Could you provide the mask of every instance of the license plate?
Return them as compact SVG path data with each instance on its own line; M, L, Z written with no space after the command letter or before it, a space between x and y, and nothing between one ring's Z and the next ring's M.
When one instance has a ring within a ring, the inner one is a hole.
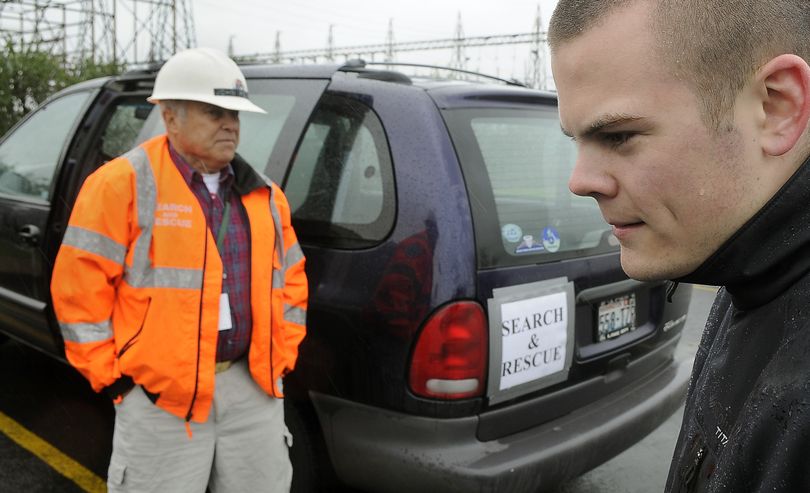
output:
M636 301L635 294L628 294L611 299L602 301L598 308L598 316L597 341L599 342L614 338L636 329L635 323L636 315L635 311Z

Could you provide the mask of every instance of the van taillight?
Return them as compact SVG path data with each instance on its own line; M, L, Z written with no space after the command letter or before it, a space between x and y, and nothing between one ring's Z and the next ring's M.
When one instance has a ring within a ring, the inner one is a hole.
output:
M412 356L409 374L409 384L412 392L421 397L445 399L460 399L481 396L484 390L488 340L486 319L482 308L477 302L463 301L444 306L433 314L424 325L416 343Z

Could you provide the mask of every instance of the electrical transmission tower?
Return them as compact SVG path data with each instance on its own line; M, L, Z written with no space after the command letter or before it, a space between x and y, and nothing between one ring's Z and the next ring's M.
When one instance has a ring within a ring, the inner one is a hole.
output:
M17 1L3 1L0 5L0 32L3 36L3 42L7 45L11 44L20 50L32 49L66 57L75 54L76 38L81 35L86 21L86 8L84 0L71 0L59 2L43 0L21 0ZM99 29L104 22L99 19Z
M381 58L384 62L395 62L399 54L419 52L442 51L451 53L449 68L465 70L469 61L468 50L491 51L496 50L500 47L523 45L528 47L528 55L525 65L521 65L518 71L527 86L542 89L548 88L546 36L539 5L531 32L526 33L480 36L465 36L460 12L457 18L455 32L452 38L417 41L395 42L393 19L389 20L385 43L343 46L335 46L334 27L330 25L326 48L289 50L284 52L281 45L280 32L276 32L274 51L270 53L258 53L237 55L236 60L279 63L314 63L362 58L373 62Z
M127 47L132 50L132 59L137 63L150 62L164 60L177 51L196 46L196 37L195 33L193 9L191 0L117 0L129 5L133 24L134 35ZM139 46L145 39L147 43L148 49L145 57L137 52Z
M0 32L5 38L5 42L21 47L29 47L63 57L65 63L80 63L84 61L141 64L165 59L176 51L196 45L192 0L3 0L0 4Z

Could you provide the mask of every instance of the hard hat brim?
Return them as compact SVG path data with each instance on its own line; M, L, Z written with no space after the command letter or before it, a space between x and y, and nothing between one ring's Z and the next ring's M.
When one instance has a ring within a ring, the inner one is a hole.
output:
M265 114L267 113L265 110L253 103L247 98L236 96L212 96L208 98L201 96L197 96L191 97L187 94L179 94L175 95L169 94L164 94L154 95L147 98L147 101L154 104L158 104L162 100L181 100L202 102L226 109L237 111L242 111Z

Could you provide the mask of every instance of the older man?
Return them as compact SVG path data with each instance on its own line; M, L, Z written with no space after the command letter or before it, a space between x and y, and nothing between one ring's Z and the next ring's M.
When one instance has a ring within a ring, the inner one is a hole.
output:
M641 279L668 279L721 286L696 357L683 423L667 484L667 491L810 491L810 468L806 467L810 435L810 189L808 122L810 115L810 4L805 0L560 0L551 21L549 35L562 127L576 142L579 153L569 186L574 193L595 198L621 246L621 264L629 276Z
M116 420L108 482L109 491L242 491L289 491L292 471L287 452L291 439L284 423L281 378L295 366L298 345L304 336L307 293L303 256L291 226L289 207L281 189L258 174L235 153L239 140L239 111L265 112L249 101L244 76L234 62L216 50L194 49L177 53L159 70L150 101L158 103L168 132L107 163L88 178L79 194L53 271L52 294L69 361L88 379L95 390L108 392L116 403Z

